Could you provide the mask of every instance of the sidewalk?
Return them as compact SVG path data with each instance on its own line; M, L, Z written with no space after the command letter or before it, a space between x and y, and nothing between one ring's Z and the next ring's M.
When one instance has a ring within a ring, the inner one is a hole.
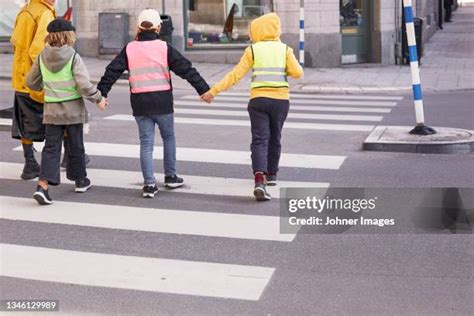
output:
M424 91L448 91L474 89L474 5L460 7L455 13L452 23L444 23L444 30L438 30L435 34L425 45L425 54L422 58L421 73L421 81ZM380 66L371 64L371 65L344 66L340 68L306 68L304 80L290 82L295 92L317 93L321 92L354 93L371 92L375 93L390 92L403 93L411 91L411 75L409 66ZM210 84L217 83L234 65L201 63L193 64ZM94 83L98 81L109 61L95 58L84 58L92 79ZM0 54L0 79L11 79L12 54ZM173 83L175 89L190 88L186 82L174 76ZM233 89L248 90L249 84L249 75ZM127 84L126 80L120 80L120 84Z

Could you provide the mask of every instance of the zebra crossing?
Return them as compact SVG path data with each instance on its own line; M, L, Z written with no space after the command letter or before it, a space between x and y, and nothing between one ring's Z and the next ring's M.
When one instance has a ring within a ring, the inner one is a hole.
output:
M277 269L275 265L244 264L237 262L231 264L217 261L188 260L111 254L98 252L51 248L18 244L0 243L0 251L3 257L0 275L14 278L117 289L137 290L160 293L256 301L260 299ZM197 170L191 174L182 174L187 186L169 192L169 196L179 198L185 196L195 200L195 210L151 206L143 207L77 202L62 198L55 199L54 204L46 207L38 207L32 198L0 194L0 219L5 221L60 225L66 230L70 227L89 227L112 232L119 230L195 238L224 239L262 243L292 244L298 233L282 234L279 227L281 219L273 214L249 214L244 212L220 210L208 211L198 197L221 197L251 199L252 179L233 177L222 174L210 176ZM324 131L330 134L348 132L367 133L393 109L402 98L397 96L293 95L288 120L285 124L285 129L296 131ZM208 105L200 102L195 95L186 94L175 99L175 123L179 125L206 125L218 132L228 126L249 128L246 110L248 95L244 93L229 92L217 97L214 104ZM230 169L251 164L250 155L248 151L192 147L178 147L176 160L189 163L218 165ZM315 170L338 172L347 157L343 155L294 153L291 148L283 148L280 166L292 170ZM123 190L140 190L142 183L141 172L124 165L123 169L108 169L88 168L88 174L95 186ZM125 158L138 161L140 145L121 143L114 139L109 142L102 140L85 142L86 152L92 156L110 159ZM290 181L283 178L277 187L268 187L270 194L276 199L280 198L279 187L310 187L321 188L321 195L331 185L327 181ZM18 182L23 163L0 161L0 181ZM104 117L100 122L102 128L114 128L115 124L130 124L130 128L136 128L133 117L127 113L113 113ZM162 161L162 146L155 146L154 159ZM9 149L19 153L22 147L15 146ZM63 182L72 185L62 171ZM42 151L42 143L34 145L38 151ZM156 173L158 179L163 179L163 174Z
M389 114L402 98L398 96L378 96L318 95L292 95L290 111L287 122L285 122L285 129L314 130L361 132L368 132L375 128L373 124L382 121L384 114ZM250 127L249 121L235 118L247 118L248 114L246 109L248 101L248 94L242 93L221 93L210 106L197 100L196 95L184 95L175 101L175 123L180 124L223 126ZM115 114L105 118L106 120L127 121L134 121L133 117L127 114Z

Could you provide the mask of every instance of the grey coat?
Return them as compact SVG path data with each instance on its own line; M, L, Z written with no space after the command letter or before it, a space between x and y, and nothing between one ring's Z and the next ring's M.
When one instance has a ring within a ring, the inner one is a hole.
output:
M86 123L88 119L88 114L82 97L81 99L57 103L44 103L43 124L66 125ZM73 73L79 94L90 102L97 103L102 100L102 95L90 81L89 74L81 57L76 52L73 65ZM76 51L71 46L54 47L47 45L40 55L44 64L49 71L56 72L62 69L69 61ZM39 55L26 77L26 83L29 88L36 91L43 89L43 82L39 64Z

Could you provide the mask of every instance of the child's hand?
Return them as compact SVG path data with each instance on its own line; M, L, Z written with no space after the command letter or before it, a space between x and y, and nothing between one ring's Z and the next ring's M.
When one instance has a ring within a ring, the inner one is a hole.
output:
M201 100L209 104L213 101L214 97L210 92L209 90L208 92L207 92L200 96Z
M103 97L100 102L97 103L98 108L102 111L106 110L105 109L108 105L108 99L104 97Z

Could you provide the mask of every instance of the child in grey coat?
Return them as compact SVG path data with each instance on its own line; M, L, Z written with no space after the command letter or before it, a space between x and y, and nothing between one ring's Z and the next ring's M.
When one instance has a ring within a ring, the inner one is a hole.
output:
M43 123L45 127L45 135L46 141L42 152L41 169L37 188L33 196L40 205L51 204L52 200L49 195L49 185L58 185L60 181L60 167L61 147L65 131L68 136L67 148L68 162L66 172L68 179L75 181L76 187L74 192L86 192L91 186L91 182L87 177L84 154L83 131L83 124L87 122L88 115L83 98L95 103L102 111L108 103L97 89L89 80L89 74L81 58L72 47L75 41L75 29L70 22L58 17L50 23L47 29L49 33L46 39L47 45L38 57L27 76L26 81L29 88L33 90L45 89L45 97Z

